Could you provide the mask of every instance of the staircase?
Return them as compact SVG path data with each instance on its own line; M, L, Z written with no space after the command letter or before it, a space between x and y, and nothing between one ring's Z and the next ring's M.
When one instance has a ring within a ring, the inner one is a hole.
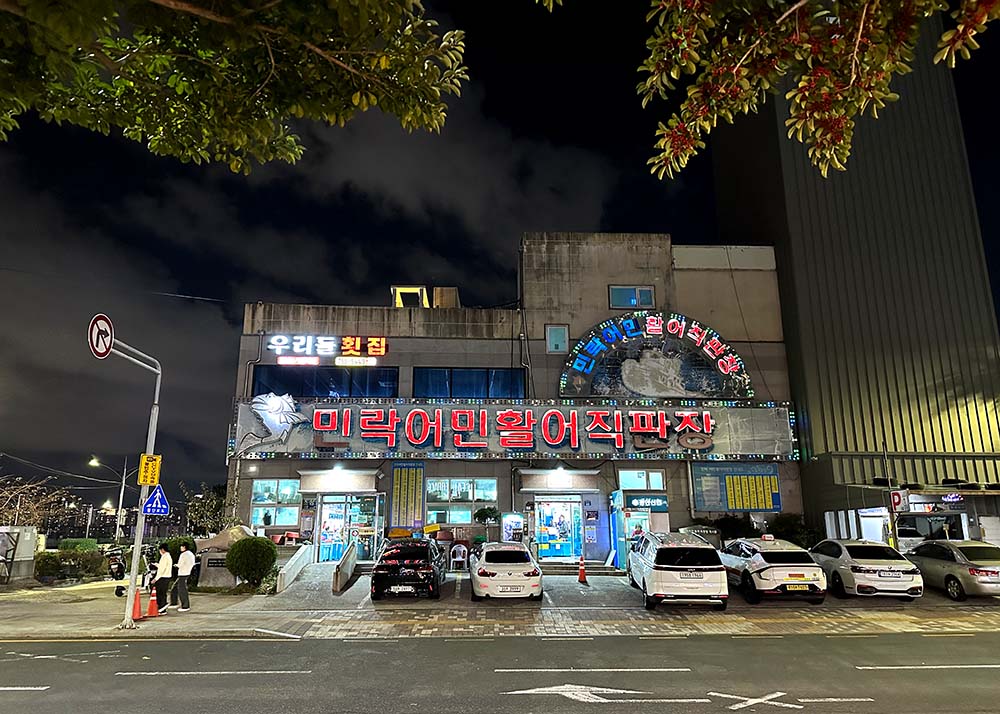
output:
M579 572L579 567L578 563L543 563L541 565L543 575L548 575L577 576ZM620 576L624 575L624 571L619 570L612 566L607 566L602 563L596 562L586 564L586 573L588 577L593 576Z

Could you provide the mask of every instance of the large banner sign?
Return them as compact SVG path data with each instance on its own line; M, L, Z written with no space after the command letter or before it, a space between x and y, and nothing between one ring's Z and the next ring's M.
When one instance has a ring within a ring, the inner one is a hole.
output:
M560 380L560 395L567 397L595 397L747 399L754 395L749 374L740 355L712 328L682 314L640 310L615 316L595 326L579 340L570 352Z
M723 464L699 463L692 465L692 483L696 512L777 512L782 509L777 464Z
M268 394L238 405L237 425L229 455L263 459L280 453L308 458L534 458L631 459L643 458L772 460L797 458L790 407L785 405L723 402L603 401L523 401L515 403L404 399L366 400L362 404L339 401L296 403L291 397Z
M424 461L397 461L392 464L392 492L390 516L390 526L408 527L421 526L424 510Z

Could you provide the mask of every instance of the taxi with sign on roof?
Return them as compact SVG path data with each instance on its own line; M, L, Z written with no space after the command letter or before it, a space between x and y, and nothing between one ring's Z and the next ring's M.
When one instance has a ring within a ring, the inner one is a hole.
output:
M821 604L825 598L827 586L826 574L806 550L790 542L778 539L766 534L759 538L741 538L728 543L719 553L730 582L738 585L748 603L753 604L759 603L763 597L774 598L802 598L813 604Z

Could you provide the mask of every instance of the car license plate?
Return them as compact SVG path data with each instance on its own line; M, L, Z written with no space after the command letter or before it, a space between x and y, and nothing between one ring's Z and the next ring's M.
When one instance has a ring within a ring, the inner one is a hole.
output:
M808 591L810 587L806 584L789 584L785 587L790 591Z
M680 572L680 579L703 579L704 575L700 572Z
M499 592L519 592L522 590L522 586L499 586L498 589Z
M390 592L399 593L410 593L414 592L413 586L405 585L396 585L389 588Z
M881 578L893 578L898 579L902 577L902 573L898 571L886 570L884 571L879 571L877 575Z

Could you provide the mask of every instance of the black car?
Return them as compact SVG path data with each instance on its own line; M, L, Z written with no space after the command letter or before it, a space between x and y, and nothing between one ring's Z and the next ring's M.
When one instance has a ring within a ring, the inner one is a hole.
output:
M440 589L446 578L447 566L446 556L434 541L413 539L391 540L383 546L378 556L371 575L371 600L380 600L386 593L395 595L404 594L414 595L425 594L432 599L439 599Z

